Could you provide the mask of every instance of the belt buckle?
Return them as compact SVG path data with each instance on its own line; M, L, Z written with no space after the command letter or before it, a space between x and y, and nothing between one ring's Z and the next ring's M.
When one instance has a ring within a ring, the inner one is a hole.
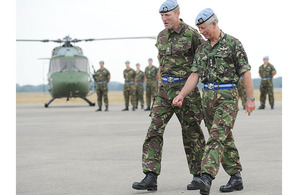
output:
M208 89L212 90L213 88L214 90L214 83L208 83Z
M168 77L167 80L169 83L173 83L174 81L174 77Z

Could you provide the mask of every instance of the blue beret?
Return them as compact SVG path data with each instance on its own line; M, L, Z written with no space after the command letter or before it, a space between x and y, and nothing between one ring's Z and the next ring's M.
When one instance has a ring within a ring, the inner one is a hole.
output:
M264 60L269 59L269 56L266 56L262 59Z
M203 10L197 15L195 22L195 25L199 25L205 22L214 15L214 13L212 9L211 8L207 8Z
M102 60L98 63L104 63L104 61Z
M127 60L126 62L125 60L125 64L129 63L131 62Z
M151 58L147 59L153 61L153 59Z
M165 13L173 10L178 7L178 5L177 0L166 0L161 6L159 10L159 13Z
M136 65L140 65L140 63L136 63Z

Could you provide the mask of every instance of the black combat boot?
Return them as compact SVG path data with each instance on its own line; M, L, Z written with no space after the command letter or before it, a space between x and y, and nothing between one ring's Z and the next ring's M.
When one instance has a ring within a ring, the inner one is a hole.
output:
M258 109L261 110L261 109L265 109L265 105L261 105Z
M105 111L108 111L108 105L105 109Z
M187 190L199 190L200 188L196 186L193 185L193 180L195 180L195 178L201 179L200 178L200 176L198 175L194 175L193 179L191 183L187 185Z
M140 182L135 182L132 184L132 188L138 190L139 190L156 191L157 189L157 175L155 173L151 172L147 172L145 178Z
M230 177L230 179L226 185L222 185L220 188L220 191L223 192L231 192L235 190L238 190L239 191L243 189L243 185L242 178L240 172L239 172L235 174Z
M143 111L144 106L142 104L141 108Z
M96 111L95 109L96 112L101 111L102 111L102 108L100 106Z
M126 107L121 111L128 111L129 110L128 107Z
M213 178L208 174L204 173L199 179L199 177L195 177L192 182L193 186L194 186L200 189L200 194L203 195L209 195L212 182Z
M150 111L150 107L148 107L143 111Z
M274 108L274 106L271 106L272 111Z
M132 111L135 111L137 109L134 107L133 106Z

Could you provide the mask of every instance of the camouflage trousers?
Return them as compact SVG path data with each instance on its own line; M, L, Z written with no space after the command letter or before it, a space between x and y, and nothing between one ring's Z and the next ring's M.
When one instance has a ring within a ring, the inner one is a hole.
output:
M270 106L274 106L274 97L273 88L273 84L271 80L266 80L268 81L261 81L260 90L260 101L262 106L264 106L266 101L266 97L268 94L269 102Z
M232 175L242 170L242 168L238 151L234 143L233 135L231 129L233 128L235 120L237 116L238 110L238 95L236 89L210 90L203 89L202 105L204 116L205 125L208 129L209 134L210 136L206 143L205 150L203 156L201 169L202 173L207 173L214 177L217 175L219 168L221 162L223 167L227 174Z
M138 102L140 102L142 107L144 106L144 88L143 84L137 84L136 87L136 106L138 106Z
M105 106L108 107L108 89L107 84L97 84L97 94L98 106L101 107L102 107L102 98L103 96Z
M247 97L245 88L243 82L243 80L240 80L237 86L238 90L238 95L242 102L242 103L243 108L246 104L246 99Z
M155 95L156 97L157 89L157 82L155 81L147 81L146 86L146 101L147 107L150 107L151 105L151 100L154 100Z
M137 107L136 106L136 89L135 84L124 84L123 94L124 94L125 103L125 107L128 108L129 106L129 101L131 98L131 103L133 108Z
M151 123L143 145L142 165L144 173L151 171L159 175L161 171L161 164L163 141L163 136L166 125L173 115L175 113L181 125L183 143L190 173L194 175L201 175L201 160L205 145L205 140L200 124L202 117L200 101L201 99L198 88L191 92L184 100L182 107L175 107L172 103L173 99L181 90L185 82L181 83L163 83L159 88L158 95L155 97L154 104L151 114Z

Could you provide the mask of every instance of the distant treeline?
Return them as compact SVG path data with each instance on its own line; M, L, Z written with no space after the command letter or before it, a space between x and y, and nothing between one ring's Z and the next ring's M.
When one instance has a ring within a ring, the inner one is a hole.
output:
M49 88L48 85L27 85L21 86L18 84L16 84L16 92L48 92ZM110 91L119 91L123 90L123 83L111 81L110 83L109 81L108 87ZM278 78L273 79L274 88L282 88L282 77L278 77ZM257 89L259 89L260 83L260 79L253 79L254 88ZM91 89L92 91L95 89L94 84L92 81L91 85ZM198 87L200 90L203 86L203 84L199 83L198 86Z

